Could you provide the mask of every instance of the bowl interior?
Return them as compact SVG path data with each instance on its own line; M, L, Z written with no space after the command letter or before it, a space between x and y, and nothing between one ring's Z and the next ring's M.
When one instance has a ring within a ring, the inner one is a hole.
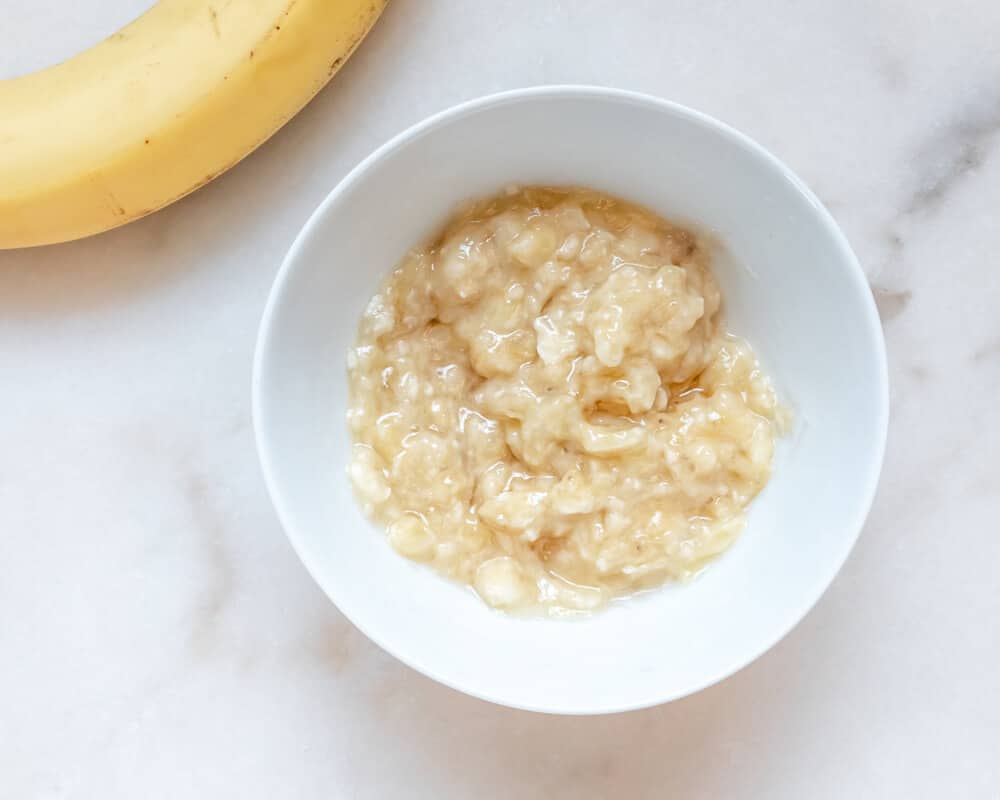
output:
M608 712L663 702L710 684L749 662L783 636L819 598L851 548L870 504L881 462L887 412L884 348L872 299L849 247L819 203L787 170L748 139L700 115L662 101L608 90L555 88L517 92L472 103L438 116L395 139L363 163L324 202L294 244L275 286L261 332L255 376L255 418L262 464L280 517L306 567L343 612L367 635L408 664L443 682L480 697L519 707L559 712ZM512 618L490 610L470 592L397 555L356 507L346 475L346 357L360 313L380 280L408 248L436 229L460 200L495 192L511 183L578 184L600 189L646 205L670 219L695 224L718 241L715 271L722 285L729 327L752 343L795 416L794 432L779 444L772 481L752 506L748 528L734 546L690 585L651 592L593 616L570 621Z

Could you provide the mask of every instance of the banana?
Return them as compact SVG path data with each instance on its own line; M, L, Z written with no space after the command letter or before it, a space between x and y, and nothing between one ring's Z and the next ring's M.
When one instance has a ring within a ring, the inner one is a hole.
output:
M147 13L93 48L61 64L24 77L0 81L0 249L47 244L84 237L129 222L173 202L219 175L260 145L311 99L343 64L379 16L387 0L162 0Z

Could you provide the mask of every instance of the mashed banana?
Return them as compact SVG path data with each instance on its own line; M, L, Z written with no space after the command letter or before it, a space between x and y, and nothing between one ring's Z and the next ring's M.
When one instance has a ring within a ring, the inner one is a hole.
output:
M389 542L404 556L429 563L442 574L472 586L486 603L504 609L584 610L598 608L612 598L692 575L731 544L744 527L744 510L768 479L780 407L748 344L726 334L720 320L720 291L708 267L708 252L696 237L639 207L586 189L527 188L467 206L429 246L409 252L373 297L361 320L357 345L349 352L351 479L366 513L386 526Z

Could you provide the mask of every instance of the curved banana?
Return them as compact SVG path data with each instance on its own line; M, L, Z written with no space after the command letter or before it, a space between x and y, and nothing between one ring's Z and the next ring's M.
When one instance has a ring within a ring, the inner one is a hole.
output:
M153 9L100 44L66 62L24 77L0 81L0 249L38 245L80 238L127 222L161 208L204 184L246 156L292 117L337 71L377 19L387 0L162 0Z

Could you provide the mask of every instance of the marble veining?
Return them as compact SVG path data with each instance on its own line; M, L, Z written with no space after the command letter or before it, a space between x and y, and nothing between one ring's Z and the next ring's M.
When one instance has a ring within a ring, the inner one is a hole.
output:
M219 514L212 501L208 482L203 476L193 474L185 478L183 495L189 505L195 528L200 537L201 559L207 566L209 578L196 607L192 622L190 645L195 655L207 655L216 646L220 619L233 594L234 570L225 550Z
M912 291L908 290L896 291L889 290L876 285L872 285L873 294L883 323L887 323L904 312L912 297Z
M988 0L858 0L785 3L640 0L612 7L598 0L476 3L394 0L369 38L324 93L264 147L221 179L152 217L90 240L0 256L0 800L212 797L217 798L689 798L998 797L1000 619L996 397L1000 387L1000 224L1000 48L1000 5ZM250 425L249 382L256 325L280 259L311 210L354 164L391 135L425 115L483 93L544 82L599 83L650 92L699 108L742 129L787 161L827 202L860 257L880 309L889 350L893 416L883 480L866 529L840 576L809 617L765 657L716 687L664 707L604 718L560 718L513 711L468 698L416 674L370 643L331 606L298 562L281 532L259 476ZM18 34L0 47L0 75L19 74L97 40L150 2L123 0L97 5L0 0L2 19L18 19Z
M977 348L972 354L971 360L976 363L995 358L1000 356L1000 336L998 336L987 342L982 346Z
M960 181L979 170L995 148L997 136L1000 131L1000 93L992 94L986 103L978 103L961 111L958 115L943 126L943 130L931 138L920 151L915 161L918 166L919 186L907 204L904 212L906 216L932 213L946 201L949 194Z

